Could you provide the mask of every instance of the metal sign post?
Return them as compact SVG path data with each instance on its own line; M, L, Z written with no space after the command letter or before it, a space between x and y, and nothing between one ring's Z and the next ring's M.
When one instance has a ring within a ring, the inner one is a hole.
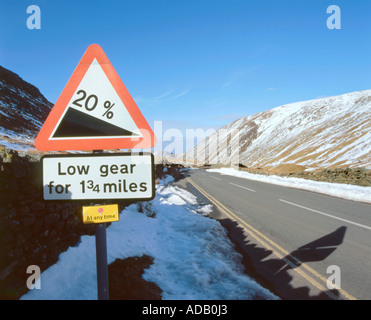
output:
M119 208L117 204L110 205L103 205L83 206L83 221L85 224L96 223L96 229L95 239L96 247L96 264L97 278L98 300L109 300L108 271L107 257L107 253L106 222L110 222L119 221Z
M95 237L96 243L96 255L97 277L98 300L109 300L108 274L107 255L106 232L106 222L102 223L98 223L96 227L96 233Z
M97 280L98 300L109 300L108 272L107 257L107 251L106 228L106 222L98 223L96 227L95 242L96 240L96 262L97 276ZM92 154L102 154L104 150L94 150Z

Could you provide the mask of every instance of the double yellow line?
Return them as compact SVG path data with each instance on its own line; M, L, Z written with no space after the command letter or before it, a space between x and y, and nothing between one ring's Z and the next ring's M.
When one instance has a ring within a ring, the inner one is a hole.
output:
M234 220L252 237L265 248L274 254L282 261L292 268L292 270L301 276L319 290L335 300L339 300L341 298L333 293L326 287L327 279L306 264L290 254L289 252L285 250L277 244L240 218L220 202L210 195L193 181L189 178L186 178L188 182L192 185L224 214L233 220ZM342 289L337 287L338 292L347 299L351 300L355 300L357 299ZM288 258L292 260L291 262Z

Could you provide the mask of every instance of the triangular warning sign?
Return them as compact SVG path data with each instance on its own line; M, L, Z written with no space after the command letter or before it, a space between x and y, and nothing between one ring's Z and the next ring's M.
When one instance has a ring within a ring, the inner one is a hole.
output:
M88 47L41 129L35 141L35 146L38 150L45 151L90 150L119 149L146 148L152 148L156 142L155 135L100 46L93 44Z

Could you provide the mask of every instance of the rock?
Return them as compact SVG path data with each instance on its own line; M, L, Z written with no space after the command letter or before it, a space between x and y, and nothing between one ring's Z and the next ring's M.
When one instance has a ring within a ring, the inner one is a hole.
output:
M34 201L36 202L32 203L32 207L31 208L32 212L37 213L42 213L45 209L45 204L43 202L39 201Z
M46 216L45 215L44 221L47 227L48 226L49 226L58 222L60 218L58 214L56 213L52 213L50 214Z
M133 257L122 260L123 259L116 259L113 263L108 266L109 278L109 298L112 300L161 300L161 295L162 291L155 283L146 281L142 277L143 272L153 263L153 258L144 254L142 257Z
M1 271L0 276L0 281L2 281L11 274L13 270L17 264L17 261L13 261L13 262Z
M20 221L23 226L27 227L33 224L36 220L37 219L33 216L31 215L27 215L29 216L26 216L20 219L22 220Z
M15 234L8 229L8 230L1 235L1 242L5 244L13 242L17 239L16 238Z

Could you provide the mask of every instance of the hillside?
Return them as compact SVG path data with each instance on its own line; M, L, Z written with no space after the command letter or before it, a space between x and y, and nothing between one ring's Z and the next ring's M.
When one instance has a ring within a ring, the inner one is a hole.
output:
M0 145L10 147L18 150L32 148L34 138L39 131L47 116L52 108L52 104L40 93L39 89L25 81L16 74L0 66Z
M356 167L371 168L371 90L350 93L342 95L295 103L285 105L250 116L238 120L221 128L194 149L186 154L187 159L192 159L192 155L197 154L196 160L211 164L226 164L231 163L229 155L237 150L230 142L231 138L230 132L239 132L239 164L251 169L263 169L267 171L288 172L329 168L351 168ZM218 145L217 149L213 146Z

